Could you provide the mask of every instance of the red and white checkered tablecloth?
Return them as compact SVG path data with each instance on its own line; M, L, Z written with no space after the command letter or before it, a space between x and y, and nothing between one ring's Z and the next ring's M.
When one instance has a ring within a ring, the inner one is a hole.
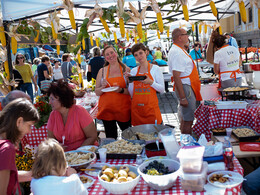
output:
M136 187L135 186L134 190L127 194L138 195L166 195L170 194L187 195L202 195L206 194L206 191L201 192L197 192L187 191L182 190L180 177L179 179L179 176L176 182L176 183L171 189L163 191L159 191L153 190L148 186L142 178L140 180ZM103 188L99 182L97 177L93 177L96 179L94 184L88 189L89 193L89 195L97 195L110 194ZM129 164L135 164L135 160L125 159L109 159L108 158L107 163L114 165ZM237 186L232 188L227 188L225 194L226 195L233 195L240 194L241 188L241 184ZM239 162L234 156L234 160L233 160L235 168L235 171L243 175L243 169L239 163Z
M46 138L47 138L47 124L43 126L38 129L35 128L37 127L32 126L32 132L30 134L26 134L21 141L23 147L27 145L31 146L32 147L38 147L39 144Z
M244 126L248 126L255 130L256 132L260 133L260 101L256 101L254 105L248 105L246 109L216 109L216 106L212 107L210 106L206 106L202 104L199 106L195 112L196 123L193 127L193 131L199 136L204 133L207 139L210 140L211 136L210 129L217 128L224 128Z

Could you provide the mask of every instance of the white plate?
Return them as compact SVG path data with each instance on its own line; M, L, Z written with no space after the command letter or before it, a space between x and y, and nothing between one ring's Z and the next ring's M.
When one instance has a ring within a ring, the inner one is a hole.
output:
M83 146L76 149L77 150L86 151L90 151L88 150L92 148L92 147L96 148L97 151L98 147L94 145L86 145L88 146Z
M93 176L98 176L98 172L99 173L102 167L106 165L110 167L111 165L107 163L96 163L87 168L90 169L93 167L99 167L100 169L96 169L92 171L85 171L85 174Z
M210 184L217 187L225 188L229 188L234 187L242 183L243 181L243 176L236 172L230 171L218 171L214 172L208 175L207 179ZM226 175L227 174L231 175L229 179L229 181L225 182L226 183L214 182L210 182L210 177L214 174L222 174Z
M110 87L102 89L100 90L103 92L111 92L115 91L120 87L116 86L114 87Z
M79 178L81 176L87 177L93 181L88 183L84 183L82 184L86 187L84 188L89 188L90 187L94 184L95 180L95 179L91 177L86 175L84 173L82 174L78 174Z

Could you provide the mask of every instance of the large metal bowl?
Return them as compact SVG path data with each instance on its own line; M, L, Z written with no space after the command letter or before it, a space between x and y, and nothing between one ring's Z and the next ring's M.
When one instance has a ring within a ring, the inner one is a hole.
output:
M94 152L79 150L75 150L71 151L65 152L65 157L66 155L66 154L73 153L89 153L91 154L91 158L80 164L70 164L68 163L69 166L77 170L78 171L80 171L80 169L84 169L91 165L92 163L93 165L96 161L96 154Z
M146 134L156 133L158 133L162 130L170 127L173 128L174 128L174 126L166 125L158 125L150 124L146 124L144 125L140 125L132 127L130 127L122 132L122 137L127 140L130 140L133 136L135 140L136 138L137 140L136 133L139 132ZM146 143L154 142L154 140L152 141L146 141Z

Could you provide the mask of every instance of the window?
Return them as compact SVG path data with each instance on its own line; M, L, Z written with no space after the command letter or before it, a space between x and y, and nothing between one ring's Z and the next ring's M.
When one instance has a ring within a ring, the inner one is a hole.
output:
M241 25L242 24L240 12L238 12L238 24Z
M249 23L252 23L253 21L253 17L252 8L250 8L248 9L249 13Z
M238 40L237 42L239 47L241 47L241 40Z
M250 38L248 41L248 47L252 47L252 40Z

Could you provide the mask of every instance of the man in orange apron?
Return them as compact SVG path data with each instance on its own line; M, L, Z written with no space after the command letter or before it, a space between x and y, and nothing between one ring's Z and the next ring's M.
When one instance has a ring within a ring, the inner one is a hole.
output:
M174 43L172 47L169 52L168 62L169 68L173 75L173 79L175 84L176 89L176 93L178 97L180 102L179 109L179 115L181 123L180 125L181 133L184 134L192 134L192 126L194 118L194 113L199 103L202 99L200 92L201 86L198 73L197 68L193 60L185 50L185 46L189 40L186 30L180 28L176 28L172 33L173 43Z

